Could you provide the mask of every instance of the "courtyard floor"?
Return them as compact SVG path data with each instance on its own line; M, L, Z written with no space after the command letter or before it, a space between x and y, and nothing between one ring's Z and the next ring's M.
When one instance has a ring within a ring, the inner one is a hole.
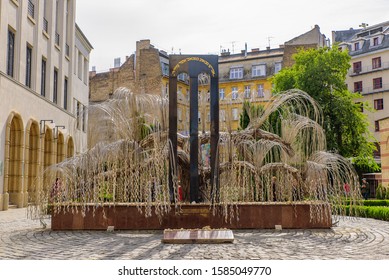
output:
M207 259L250 260L260 259L271 260L340 260L360 259L367 260L389 260L389 222L364 218L340 219L339 223L331 229L323 230L233 230L235 241L231 244L181 244L177 245L161 243L162 231L51 231L50 226L50 221L46 220L47 228L43 228L39 221L27 219L27 209L12 209L0 212L0 259L4 260L8 259L15 260L19 259L34 260L54 259L67 260L99 259L104 260L127 259L141 260L148 259L165 260L188 260L192 259L201 260Z

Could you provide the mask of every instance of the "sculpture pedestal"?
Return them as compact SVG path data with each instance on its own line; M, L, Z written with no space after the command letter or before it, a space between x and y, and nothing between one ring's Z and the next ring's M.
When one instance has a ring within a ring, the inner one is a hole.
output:
M163 217L158 217L155 212L155 208L152 207L150 217L145 217L144 211L141 213L136 205L108 205L100 206L96 208L92 205L86 208L84 215L82 212L83 206L73 206L69 208L63 206L60 211L52 214L51 225L52 230L107 230L108 226L114 226L115 230L153 230L176 229L191 229L196 228L200 229L207 227L214 229L274 229L276 225L280 225L284 229L330 228L332 224L331 217L331 209L329 204L308 202L286 203L266 203L234 204L234 208L239 210L232 215L228 216L226 220L223 214L223 206L215 206L215 214L208 204L182 204L178 213L172 205L170 212L164 213ZM316 216L311 216L312 212L310 207L314 207L316 213L320 207L321 214Z

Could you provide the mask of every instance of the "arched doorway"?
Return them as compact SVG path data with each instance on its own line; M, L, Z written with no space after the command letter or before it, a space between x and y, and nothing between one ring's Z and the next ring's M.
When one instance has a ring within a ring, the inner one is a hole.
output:
M70 158L74 156L74 145L73 138L71 137L69 137L67 143L67 158Z
M65 158L65 152L64 137L62 133L60 132L59 131L57 142L57 163L58 163L62 162Z
M49 182L50 179L46 172L47 168L53 164L54 163L53 152L54 149L53 144L53 134L52 129L48 128L47 127L45 131L44 142L44 146L43 167L43 187L46 188L50 186L51 186L51 182Z
M23 145L24 131L23 126L22 119L20 115L16 113L11 113L8 119L7 123L6 132L5 155L5 168L4 193L6 197L9 195L9 199L5 202L4 209L8 209L7 203L19 207L23 207L24 201L24 197L22 193L23 176L22 172L23 164Z
M39 149L40 151L39 142L40 137L39 132L39 127L37 121L30 121L30 123L26 130L26 159L25 163L26 169L26 178L27 176L26 185L26 190L28 194L27 202L29 203L35 201L36 189L39 172Z

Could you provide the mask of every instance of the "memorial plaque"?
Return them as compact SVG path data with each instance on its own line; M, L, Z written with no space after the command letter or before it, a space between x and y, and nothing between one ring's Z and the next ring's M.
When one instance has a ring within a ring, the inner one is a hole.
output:
M213 230L195 229L186 230L180 229L174 230L176 229L168 229L164 231L162 242L164 243L173 244L190 244L197 243L204 244L227 243L233 243L234 239L233 231L226 229L217 229Z

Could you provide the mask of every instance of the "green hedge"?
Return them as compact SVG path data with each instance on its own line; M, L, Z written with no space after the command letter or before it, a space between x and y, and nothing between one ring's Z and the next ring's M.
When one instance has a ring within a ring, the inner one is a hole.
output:
M352 206L350 214L350 206L343 206L346 211L346 215L364 217L368 218L372 218L387 221L389 221L389 207L383 206L367 206L363 205L365 206Z
M379 200L376 199L372 200L363 200L357 201L359 205L370 206L389 206L389 200ZM346 200L342 201L343 205L348 205L350 204L350 200Z

